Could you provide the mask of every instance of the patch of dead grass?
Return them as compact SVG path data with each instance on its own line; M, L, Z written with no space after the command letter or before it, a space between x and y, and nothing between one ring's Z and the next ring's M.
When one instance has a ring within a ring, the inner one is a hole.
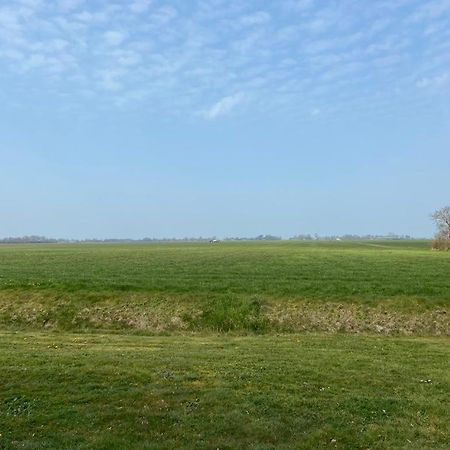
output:
M354 333L369 332L387 335L431 335L435 336L450 335L449 311L445 308L440 308L428 310L407 310L395 309L392 304L387 307L383 305L371 306L348 303L343 304L301 301L291 302L270 301L265 307L265 314L269 324L269 329L284 332L320 331L333 333L340 332Z
M133 330L156 334L171 332L205 331L209 330L202 300L184 296L154 295L142 293L122 295L118 294L81 297L77 294L58 295L48 291L0 291L0 326L5 328L36 329L86 330L93 329ZM402 301L389 300L372 305L360 304L353 302L340 303L302 300L285 300L271 299L261 301L261 307L254 313L265 326L262 332L296 333L300 332L355 333L373 333L386 335L450 336L450 308L440 306L428 309L411 303L410 307L404 309ZM245 321L241 321L233 331L246 333L256 331ZM210 301L207 308L215 308L216 302Z

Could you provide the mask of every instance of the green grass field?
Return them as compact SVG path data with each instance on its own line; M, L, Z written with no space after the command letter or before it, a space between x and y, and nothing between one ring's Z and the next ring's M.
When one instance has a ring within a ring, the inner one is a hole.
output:
M0 289L47 290L55 292L135 292L198 295L230 294L261 295L279 298L305 298L317 300L372 301L403 297L412 297L435 303L450 301L450 254L430 252L430 242L292 242L268 243L248 242L244 243L221 243L214 245L205 243L129 245L64 245L0 246Z
M430 251L430 242L267 242L100 245L0 245L0 449L317 449L446 449L450 440L450 321L450 253Z
M150 333L210 330L214 331L287 332L312 331L374 331L392 333L436 335L448 334L448 307L450 303L450 253L430 251L430 242L318 242L220 243L216 245L205 243L129 245L58 245L0 246L0 323L4 328L81 330L108 329L135 331Z
M440 338L399 338L309 335L238 337L228 336L164 337L25 333L0 333L0 434L0 448L57 449L295 449L337 448L342 449L447 449L449 436L450 346Z

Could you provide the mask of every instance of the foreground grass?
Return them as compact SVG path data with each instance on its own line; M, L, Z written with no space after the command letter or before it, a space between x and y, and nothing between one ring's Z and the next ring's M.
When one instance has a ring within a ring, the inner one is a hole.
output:
M92 330L126 330L153 334L180 331L299 332L303 331L348 332L377 332L386 334L433 335L450 335L450 253L431 252L428 241L417 242L249 242L209 244L205 243L109 245L46 245L0 246L0 327L4 329L55 329L67 331Z
M311 448L380 449L393 448L432 449L447 448L450 437L448 404L450 400L450 348L448 338L397 338L308 335L241 337L221 336L173 337L148 337L142 336L6 333L0 333L0 449L22 448L121 449L127 448L182 449L276 449Z

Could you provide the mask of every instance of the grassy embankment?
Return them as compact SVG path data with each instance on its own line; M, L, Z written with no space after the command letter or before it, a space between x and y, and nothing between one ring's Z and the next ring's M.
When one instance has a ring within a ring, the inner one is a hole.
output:
M374 332L388 334L449 335L450 275L450 253L431 252L429 242L290 242L268 243L248 242L211 245L203 243L128 245L54 245L0 246L0 326L4 329L55 329L68 331L119 330L149 333L198 331L275 332L325 331Z

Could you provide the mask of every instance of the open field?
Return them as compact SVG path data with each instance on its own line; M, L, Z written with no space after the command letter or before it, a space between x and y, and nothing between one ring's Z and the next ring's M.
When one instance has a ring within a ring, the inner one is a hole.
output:
M352 449L447 449L450 432L450 347L446 338L401 338L342 335L228 336L128 336L91 334L2 332L0 336L0 448L53 449L124 449L128 448L187 449L318 449L325 448Z
M40 245L0 246L0 449L129 449L289 449L299 448L386 449L448 449L450 385L450 254L430 251L428 242L241 242L212 245L204 243L128 245Z
M370 241L365 242L222 242L216 245L204 243L148 244L20 245L0 245L0 326L7 329L120 330L154 333L181 331L295 332L306 331L340 331L438 335L449 334L450 276L450 252L431 252L429 241L391 242Z

